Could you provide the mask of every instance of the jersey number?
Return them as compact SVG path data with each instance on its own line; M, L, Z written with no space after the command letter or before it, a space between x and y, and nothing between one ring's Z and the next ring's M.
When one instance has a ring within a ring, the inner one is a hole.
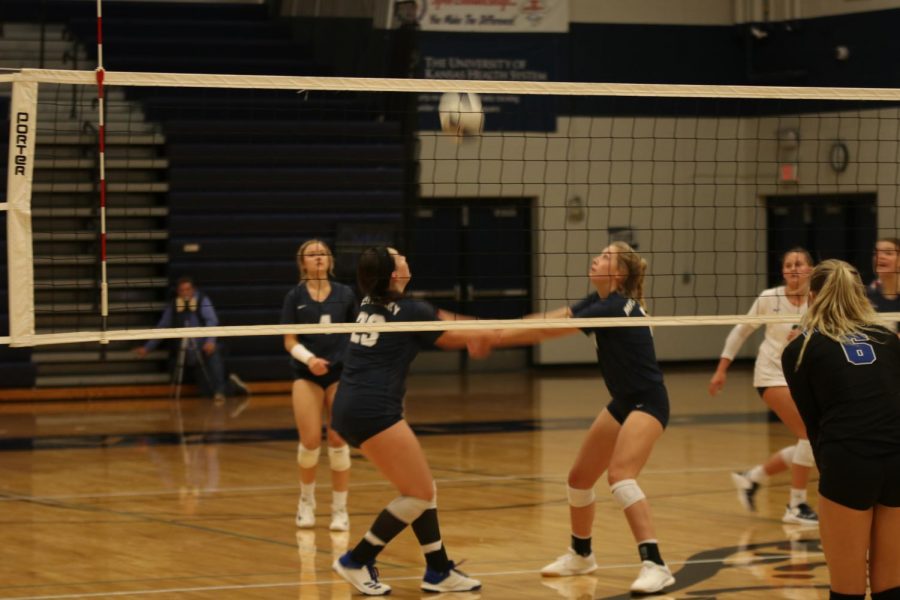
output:
M379 332L353 332L350 337L350 342L360 344L366 347L372 347L376 344L379 337ZM360 312L356 320L357 323L367 323L376 324L385 323L385 316L378 314L369 314L364 312Z
M325 313L320 315L320 319L319 323L322 324L331 324L332 322L331 315L327 313ZM332 335L327 333L323 335Z
M854 365L868 365L874 363L876 359L875 351L872 345L866 342L866 337L851 338L851 342L842 344L842 347L848 362Z

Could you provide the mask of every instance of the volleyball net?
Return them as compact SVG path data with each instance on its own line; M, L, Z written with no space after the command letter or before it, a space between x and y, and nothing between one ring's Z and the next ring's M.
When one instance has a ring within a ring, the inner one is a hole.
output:
M900 90L552 83L170 74L105 72L103 122L99 121L95 72L23 70L0 79L11 90L7 209L7 261L10 344L15 346L182 337L186 335L248 336L381 330L638 325L631 319L517 321L517 317L573 303L592 290L587 274L591 258L613 241L629 242L650 263L644 290L653 326L727 324L791 319L745 315L759 291L781 282L780 256L795 245L808 248L816 259L842 258L856 265L868 283L873 277L871 254L876 238L899 236ZM356 257L368 245L397 246L408 258L413 275L408 294L479 320L385 326L348 324L279 325L284 296L298 281L296 250L306 239L323 239L335 254L335 279L354 286ZM172 304L174 283L189 275L217 307L220 323L215 328L156 329L158 315ZM446 91L479 94L484 128L461 136L441 131L437 106ZM107 204L99 203L101 161Z

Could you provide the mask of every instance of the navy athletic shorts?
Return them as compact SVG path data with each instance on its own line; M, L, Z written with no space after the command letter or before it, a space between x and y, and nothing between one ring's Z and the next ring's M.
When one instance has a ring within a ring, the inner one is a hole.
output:
M342 416L332 416L332 428L352 447L359 448L364 442L399 422L403 420L400 415L387 415L375 418L371 417L358 418Z
M295 380L300 379L309 381L324 389L339 381L342 373L342 365L340 364L329 366L328 372L325 375L319 376L312 374L306 365L297 361L291 361L294 378Z
M669 420L669 402L667 392L664 386L661 385L641 392L626 399L613 398L607 406L609 412L618 423L623 424L628 416L633 411L639 411L647 413L657 419L665 429Z

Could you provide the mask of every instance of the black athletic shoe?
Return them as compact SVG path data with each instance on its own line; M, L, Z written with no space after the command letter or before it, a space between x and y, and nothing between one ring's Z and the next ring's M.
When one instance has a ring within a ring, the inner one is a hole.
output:
M787 506L782 521L788 523L806 525L819 525L819 519L817 514L807 503L801 503L794 507Z

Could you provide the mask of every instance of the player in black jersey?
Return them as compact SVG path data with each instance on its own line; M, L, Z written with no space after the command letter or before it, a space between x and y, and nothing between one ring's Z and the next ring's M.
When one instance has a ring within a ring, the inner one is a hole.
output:
M301 492L295 522L299 528L312 528L315 520L315 475L321 447L323 422L327 428L327 451L332 473L332 518L330 529L334 531L348 531L349 519L346 507L349 481L350 457L349 447L328 424L330 411L336 392L349 336L345 334L285 334L284 346L290 355L294 379L292 394L293 410L300 440L297 457L300 470ZM354 322L358 311L356 296L350 287L330 280L334 263L330 249L323 241L312 239L302 244L296 255L301 282L288 292L283 303L281 324L309 324Z
M333 569L365 595L383 595L390 592L390 587L378 581L374 560L384 546L410 524L425 554L427 566L421 589L432 592L468 591L480 588L480 582L461 573L449 559L441 540L436 507L436 492L427 460L411 428L403 418L403 401L406 377L411 363L421 348L461 349L467 346L475 357L487 349L491 332L464 331L378 332L357 332L351 335L343 373L332 413L332 425L350 444L360 448L362 452L397 489L401 495L392 501L377 517L369 530L356 546L333 563ZM364 296L357 322L375 324L439 320L435 308L424 302L402 297L411 275L405 257L393 249L380 247L364 250L358 262L358 285Z
M669 417L668 396L656 358L650 327L597 327L580 330L593 338L601 371L612 400L596 419L588 432L568 477L568 494L572 529L571 546L567 553L542 569L544 576L566 576L586 574L598 569L591 547L591 534L595 511L594 484L606 472L613 496L622 508L639 549L642 565L641 571L630 590L639 593L655 593L673 584L675 580L660 554L648 502L635 479L648 459L655 442L663 432ZM646 317L643 305L643 284L647 263L625 242L614 242L591 261L589 277L596 291L574 305L539 315L551 318L630 317ZM494 345L511 345L530 343L575 333L580 329L558 329L504 330Z
M873 269L877 277L867 289L867 296L877 312L900 312L900 240L893 238L882 238L877 241L873 254ZM894 323L893 326L896 330L898 324Z
M815 268L810 279L810 307L801 322L802 334L784 349L782 363L790 390L805 423L819 470L820 535L830 575L831 599L865 599L868 575L873 600L900 600L900 418L900 339L882 325L866 297L865 290L856 269L842 261L828 259Z

